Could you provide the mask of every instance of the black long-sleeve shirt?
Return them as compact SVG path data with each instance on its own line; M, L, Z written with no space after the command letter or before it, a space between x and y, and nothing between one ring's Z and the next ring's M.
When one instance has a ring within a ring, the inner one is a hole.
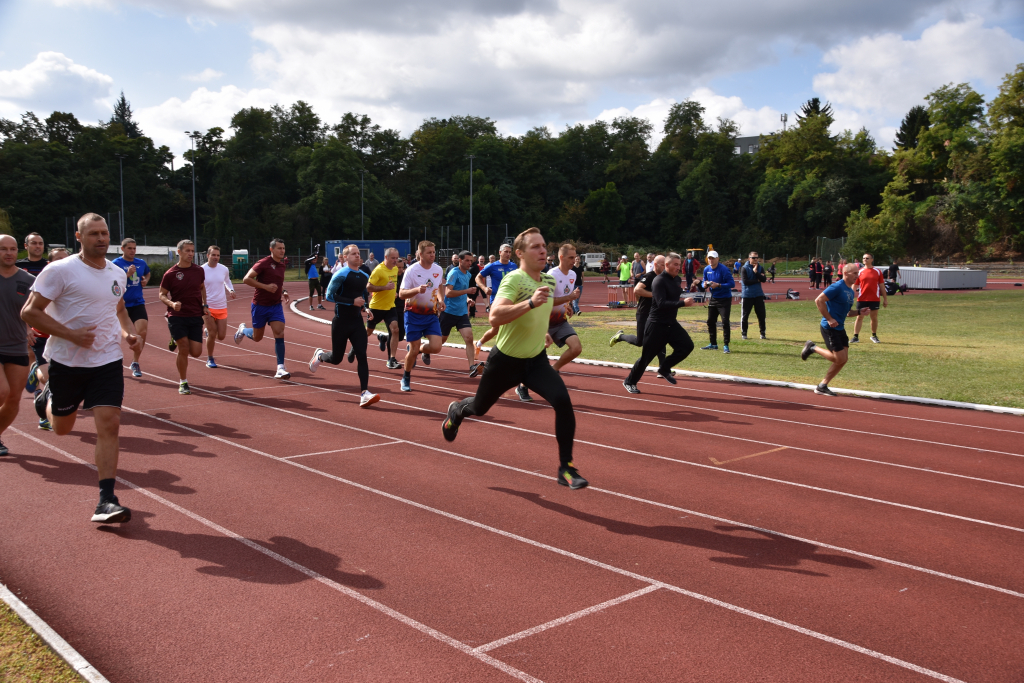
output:
M347 265L333 275L327 288L326 299L336 304L335 310L338 317L361 317L361 308L354 305L354 299L363 297L368 280L368 276L362 270L352 270Z
M653 301L648 321L662 323L676 321L678 309L686 304L681 298L683 292L680 277L671 275L666 271L654 278L652 287Z

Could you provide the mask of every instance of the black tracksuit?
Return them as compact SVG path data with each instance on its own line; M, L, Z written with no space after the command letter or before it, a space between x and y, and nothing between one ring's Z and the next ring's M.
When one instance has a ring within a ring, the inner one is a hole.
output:
M354 305L354 300L363 297L369 277L362 270L352 270L345 266L334 275L328 287L326 299L336 304L331 332L332 350L321 355L322 362L338 366L345 354L346 343L351 343L357 359L357 370L361 391L367 391L369 372L366 352L367 346L367 335L360 308Z
M644 333L643 346L641 355L631 370L626 383L633 385L637 384L649 364L660 352L664 353L667 345L672 346L673 352L666 357L659 368L659 372L666 374L670 372L671 368L686 358L694 348L692 340L676 319L679 308L686 304L680 298L683 292L679 276L673 277L666 271L654 278L652 289L652 305Z

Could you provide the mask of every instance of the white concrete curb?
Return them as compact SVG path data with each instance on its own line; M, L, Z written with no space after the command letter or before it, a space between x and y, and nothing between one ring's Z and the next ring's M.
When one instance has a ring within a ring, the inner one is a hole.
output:
M110 683L107 679L101 674L44 621L2 584L0 584L0 598L27 624L34 630L36 634L46 642L49 647L80 675L87 681L91 683Z
M1024 409L929 398L830 387L836 394L896 401L916 403L928 405L1024 416ZM674 372L679 375L749 384L754 384L814 391L815 386L811 385L780 381L685 370L677 368ZM633 365L607 361L600 361L578 358L571 362L584 365L630 369ZM291 310L302 317L329 325L330 321L302 312L295 307L297 303L305 298L292 301ZM445 343L446 347L464 349L465 344ZM656 372L657 368L650 365L645 372ZM481 347L488 352L491 347ZM548 356L553 360L558 356Z

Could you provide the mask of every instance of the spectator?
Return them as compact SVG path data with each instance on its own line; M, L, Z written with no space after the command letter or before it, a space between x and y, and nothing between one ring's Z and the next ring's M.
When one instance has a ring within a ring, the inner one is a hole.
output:
M575 283L575 288L581 291L578 297L572 301L573 309L575 314L580 314L579 301L582 296L583 281L585 270L582 258L578 253L574 260L574 264L572 269L576 276Z
M747 263L741 268L741 282L742 286L741 297L741 339L746 340L747 336L749 314L753 308L758 321L761 340L766 339L766 335L764 295L761 285L766 281L766 275L763 267L756 252L750 252Z
M457 253L453 253L451 257L451 261L450 265L446 268L444 274L446 281L448 276L453 269L458 269L460 266L460 259Z
M770 267L769 271L770 278L770 282L773 283L775 282L776 272L776 264L773 262Z
M366 265L368 270L372 273L372 272L376 267L380 263L374 258L374 254L371 250L368 254L367 260L364 265Z
M701 266L699 260L695 258L693 252L688 252L686 259L683 265L683 269L687 285L687 291L691 290L693 281L697 273Z
M601 264L600 268L600 272L605 276L605 284L608 284L609 280L609 276L611 269L610 263L607 258L603 258Z
M638 281L639 279L646 271L645 263L641 260L639 252L634 252L634 259L632 263L631 274L634 282Z
M650 272L654 270L654 263L655 254L649 252L647 255L647 261L645 267L645 272Z
M617 268L619 276L619 284L625 286L629 284L632 272L632 265L627 260L626 255L622 255Z
M823 273L824 287L826 288L832 284L833 275L834 271L833 265L831 259L824 264Z
M739 275L742 262L738 256L733 265L733 271L734 275Z

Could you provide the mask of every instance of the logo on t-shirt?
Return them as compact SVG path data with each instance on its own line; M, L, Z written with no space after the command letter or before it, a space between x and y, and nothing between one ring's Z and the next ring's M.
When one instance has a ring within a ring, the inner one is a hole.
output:
M115 297L121 297L123 293L119 284L116 280L115 280L112 286L111 290Z
M271 264L270 267L274 270L276 270L276 266L275 264Z
M184 276L183 272L177 272L175 277L179 280L182 280Z

